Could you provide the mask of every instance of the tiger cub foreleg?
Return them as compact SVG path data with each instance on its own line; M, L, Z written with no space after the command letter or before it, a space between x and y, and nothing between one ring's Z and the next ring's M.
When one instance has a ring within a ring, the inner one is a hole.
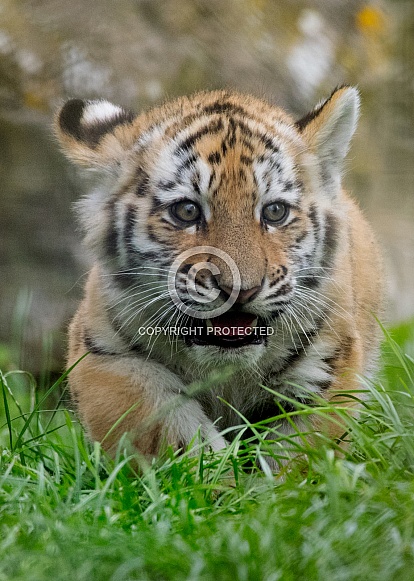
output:
M199 431L203 441L215 451L222 449L226 446L226 442L206 415L197 401L186 396L184 386L177 377L160 364L153 362L147 362L144 358L123 356L118 358L110 355L97 355L90 353L79 362L70 373L69 380L72 394L77 404L82 421L93 440L102 442L102 446L112 455L116 452L117 444L126 431L134 448L145 457L157 456L165 446L170 445L175 449L184 449L193 441L196 445L195 437ZM84 354L79 352L69 360L72 364Z

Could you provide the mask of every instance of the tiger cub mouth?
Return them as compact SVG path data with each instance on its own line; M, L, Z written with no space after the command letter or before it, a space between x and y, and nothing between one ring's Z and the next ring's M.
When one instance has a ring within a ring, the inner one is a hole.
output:
M264 320L251 313L247 313L238 311L229 311L219 316L209 319L202 319L192 318L188 326L189 331L185 338L187 345L216 346L227 349L237 348L249 345L259 345L265 343L268 334L271 329L264 324Z

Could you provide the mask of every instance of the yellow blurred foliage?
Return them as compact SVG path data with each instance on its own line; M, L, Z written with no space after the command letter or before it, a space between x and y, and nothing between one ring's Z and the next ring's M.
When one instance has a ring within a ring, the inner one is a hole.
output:
M386 25L386 19L384 14L378 7L371 5L367 5L357 12L356 21L358 27L361 31L366 34L380 34L385 31Z
M48 110L48 104L43 97L31 91L28 91L23 94L23 101L25 106L31 109L46 111Z

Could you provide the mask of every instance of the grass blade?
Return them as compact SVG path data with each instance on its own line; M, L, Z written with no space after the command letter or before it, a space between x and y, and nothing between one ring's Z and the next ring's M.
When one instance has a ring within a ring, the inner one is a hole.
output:
M12 426L8 401L6 390L6 387L5 380L2 373L0 371L0 381L2 390L4 407L9 436L10 448L13 449L13 437Z
M62 374L59 378L46 392L39 400L25 422L21 431L20 432L15 445L12 449L14 451L18 450L22 445L24 435L29 427L32 420L36 414L40 409L43 402L52 394L68 375L88 354L89 353L85 353L82 357L77 360L71 367Z

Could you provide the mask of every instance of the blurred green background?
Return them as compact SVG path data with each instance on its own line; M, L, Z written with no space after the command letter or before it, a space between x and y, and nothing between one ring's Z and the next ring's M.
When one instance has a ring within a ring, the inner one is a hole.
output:
M404 0L363 2L358 0L133 0L71 0L0 0L0 366L28 369L38 375L45 369L58 371L63 365L66 325L76 307L89 266L76 226L71 204L85 191L82 182L60 153L50 130L53 113L66 97L105 98L137 111L168 98L195 90L229 87L263 96L300 117L341 82L358 85L362 95L362 117L347 164L345 184L360 203L383 245L387 266L390 299L385 324L413 317L414 229L414 1Z

